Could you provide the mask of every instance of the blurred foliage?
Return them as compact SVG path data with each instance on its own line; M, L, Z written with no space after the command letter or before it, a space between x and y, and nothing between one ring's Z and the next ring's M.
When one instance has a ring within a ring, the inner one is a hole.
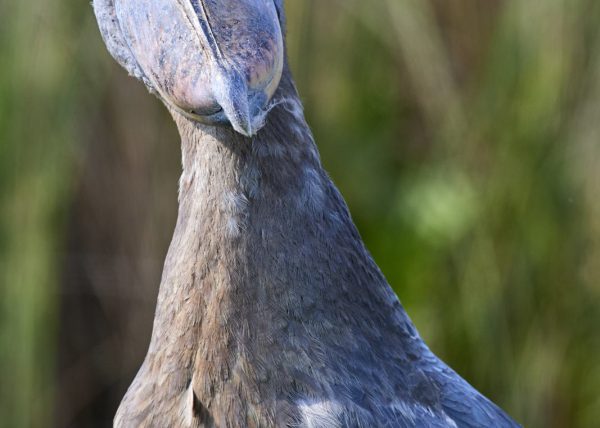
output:
M325 166L345 196L366 243L430 347L474 385L526 426L592 427L600 417L600 70L600 3L593 0L379 0L287 1L290 59ZM0 380L0 427L72 426L105 426L145 351L154 295L173 220L178 169L176 135L164 109L110 60L102 44L88 2L60 0L51 3L0 1ZM93 322L73 310L88 300L72 300L73 288L103 310ZM121 340L105 339L75 347L76 337L103 338L98 323L112 324Z
M75 142L71 127L77 115L76 97L77 65L69 51L75 49L77 29L74 22L76 18L64 2L54 5L44 3L0 3L0 285L0 412L0 425L8 427L44 426L52 409L55 347L58 268L56 258L63 227L64 203L67 199L72 168L70 150Z

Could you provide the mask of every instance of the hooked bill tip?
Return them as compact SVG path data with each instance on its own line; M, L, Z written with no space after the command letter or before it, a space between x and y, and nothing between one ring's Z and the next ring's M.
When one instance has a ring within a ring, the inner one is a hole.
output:
M238 73L232 72L219 73L219 77L215 81L215 93L217 101L223 110L234 130L243 135L251 138L257 131L253 126L252 115L249 104L249 95L247 86L244 79Z
M247 137L251 137L255 135L256 132L253 128L251 119L249 113L241 113L240 115L235 117L230 118L230 122L235 131Z

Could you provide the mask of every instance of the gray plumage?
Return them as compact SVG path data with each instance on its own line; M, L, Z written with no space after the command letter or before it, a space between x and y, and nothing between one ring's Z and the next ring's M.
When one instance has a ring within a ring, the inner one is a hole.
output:
M105 43L117 61L161 99L173 115L182 139L183 169L180 185L178 222L164 267L151 343L146 358L114 417L116 427L514 427L516 423L444 364L424 344L389 285L364 246L341 195L325 173L284 58L282 30L284 26L282 3L272 0L94 0L94 7Z

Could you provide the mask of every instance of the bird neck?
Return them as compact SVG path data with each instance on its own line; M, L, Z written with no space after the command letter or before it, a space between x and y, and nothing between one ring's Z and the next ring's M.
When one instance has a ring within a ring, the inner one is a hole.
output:
M257 319L257 314L273 311L283 313L287 305L293 306L292 311L303 311L301 306L292 303L305 278L298 274L310 269L312 247L326 246L321 228L339 232L340 227L352 228L354 237L360 242L341 198L322 169L317 149L303 115L302 106L291 79L284 77L274 98L274 105L262 130L254 138L245 138L228 127L207 127L172 111L182 139L183 174L180 179L178 220L163 271L149 355L171 347L180 347L182 341L203 347L207 353L220 352L233 334L239 334L251 324L262 325L265 319Z
M293 355L304 355L304 362L321 361L322 375L328 372L325 366L342 360L324 360L325 350L343 355L351 350L360 361L384 354L386 344L399 340L414 341L416 334L383 276L365 249L341 196L321 167L317 150L303 116L300 102L290 79L284 79L275 97L276 105L269 114L264 128L253 139L243 138L230 129L204 126L173 113L182 138L183 170L180 185L178 221L163 271L151 343L144 363L122 404L123 411L150 401L150 393L157 384L164 396L160 403L177 403L183 392L208 408L227 404L233 395L242 399L235 403L258 403L265 399L276 401L276 386L269 383L277 379L289 389L316 375L313 366L296 360ZM246 408L241 414L255 414ZM271 385L266 391L258 385Z

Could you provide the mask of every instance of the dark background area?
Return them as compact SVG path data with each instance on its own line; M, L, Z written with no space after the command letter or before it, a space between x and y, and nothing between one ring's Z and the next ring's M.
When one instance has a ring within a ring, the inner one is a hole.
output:
M324 164L345 197L366 244L431 348L472 384L528 427L596 427L600 416L600 3L594 0L306 0L287 3L290 60ZM108 427L118 404L146 352L162 265L175 220L180 159L179 139L172 121L160 103L113 62L102 43L88 0L28 1L0 0L0 427Z

